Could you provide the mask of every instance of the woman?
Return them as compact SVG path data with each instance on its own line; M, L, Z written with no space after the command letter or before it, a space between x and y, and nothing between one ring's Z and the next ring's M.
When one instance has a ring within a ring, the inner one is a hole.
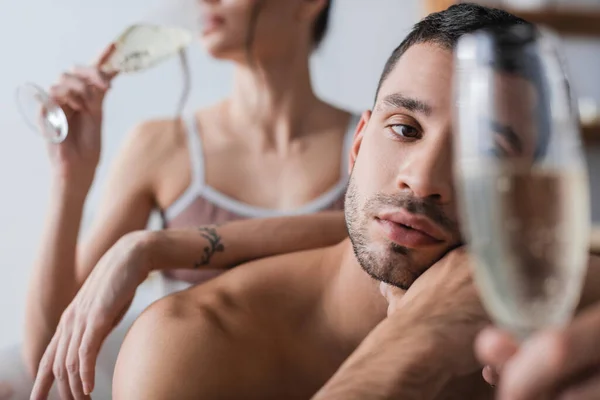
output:
M51 210L29 290L26 323L25 357L29 371L34 374L63 313L102 255L127 233L144 228L153 209L161 209L166 227L172 228L221 223L235 219L309 213L329 209L341 209L347 176L346 149L350 143L354 124L350 114L318 100L310 86L309 56L326 31L330 3L326 0L232 0L226 1L201 0L203 19L202 43L213 57L232 61L235 65L233 91L228 98L181 121L159 120L143 122L130 135L114 166L100 214L87 241L79 247L77 237L84 202L93 180L100 153L102 102L112 77L102 75L97 68L83 68L64 75L50 94L67 111L71 133L63 144L49 148L54 173ZM174 271L169 276L172 281L200 282L211 276L201 271ZM59 386L60 391L69 389L64 380ZM110 56L110 48L103 58Z

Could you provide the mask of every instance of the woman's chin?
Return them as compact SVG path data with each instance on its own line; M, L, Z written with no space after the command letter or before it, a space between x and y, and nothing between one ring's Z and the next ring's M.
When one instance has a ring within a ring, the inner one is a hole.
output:
M201 42L203 49L212 57L216 59L227 60L235 60L240 56L238 55L244 53L243 49L240 49L239 46L233 46L222 41L212 38L202 37Z

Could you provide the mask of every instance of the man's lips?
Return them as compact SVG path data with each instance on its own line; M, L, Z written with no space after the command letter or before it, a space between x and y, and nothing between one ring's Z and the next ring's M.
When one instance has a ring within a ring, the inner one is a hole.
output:
M446 232L424 216L412 214L404 210L394 212L384 213L377 217L376 221L382 229L384 233L390 240L399 245L410 248L415 248L431 246L444 242L447 238Z

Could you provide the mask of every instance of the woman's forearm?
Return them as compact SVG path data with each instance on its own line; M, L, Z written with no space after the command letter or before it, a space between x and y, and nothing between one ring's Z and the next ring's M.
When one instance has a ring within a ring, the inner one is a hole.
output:
M312 215L261 219L252 219L236 221L219 226L207 226L196 229L170 230L148 233L145 240L145 246L150 252L149 261L151 270L191 268L226 269L256 259L282 254L332 245L338 243L347 236L346 228L342 212L324 212Z
M54 333L63 312L75 295L78 288L75 271L77 239L81 221L86 192L68 190L61 188L53 190L50 201L50 209L43 233L40 248L32 269L27 296L25 322L24 357L30 372L35 373L41 358Z

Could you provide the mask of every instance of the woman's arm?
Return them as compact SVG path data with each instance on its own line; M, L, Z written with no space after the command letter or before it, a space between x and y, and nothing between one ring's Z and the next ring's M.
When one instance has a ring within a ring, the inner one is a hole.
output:
M144 144L153 136L146 125L134 130L114 163L97 219L88 238L81 247L78 237L84 204L88 191L89 185L80 185L68 176L60 176L54 180L49 212L36 262L34 264L28 288L25 321L24 356L27 368L34 377L40 361L55 331L61 316L97 262L106 251L126 233L144 228L146 224L153 205L153 200L148 169L148 150Z
M177 230L158 232L136 232L125 235L109 250L102 257L61 318L59 326L48 347L41 362L32 395L34 399L45 398L56 376L69 376L71 390L65 386L64 391L75 390L74 395L91 392L95 386L94 377L96 361L103 342L125 313L132 301L137 288L152 270L172 268L226 268L253 259L287 252L313 248L337 242L345 236L342 212L298 217L289 217L233 222L220 227L203 227L199 229ZM68 352L58 352L60 343L67 343Z
M193 268L227 269L252 260L287 253L322 247L338 243L347 236L343 213L331 211L309 215L233 221L219 226L205 226L195 229L183 229L152 232L136 232L132 234L131 245L144 253L149 271L153 270Z

